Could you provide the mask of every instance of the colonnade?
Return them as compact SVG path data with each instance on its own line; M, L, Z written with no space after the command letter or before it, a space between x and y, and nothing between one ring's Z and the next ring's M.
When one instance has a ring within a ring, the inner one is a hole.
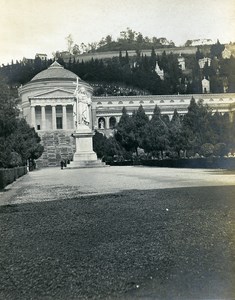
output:
M61 129L65 130L70 129L74 129L74 127L73 106L71 104L67 105L66 104L60 105L43 105L39 104L41 105L32 105L30 109L31 109L31 126L36 128L34 129L39 130L54 130Z

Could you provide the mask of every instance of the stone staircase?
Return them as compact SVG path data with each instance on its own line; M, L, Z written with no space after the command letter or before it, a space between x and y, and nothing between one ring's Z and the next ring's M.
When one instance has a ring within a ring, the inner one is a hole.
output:
M47 131L49 132L38 132L38 133L41 138L41 143L44 147L44 151L41 157L36 161L37 165L37 167L60 166L60 161L66 159L72 161L75 150L75 142L73 137L71 136L72 132L68 131L57 131L51 132Z

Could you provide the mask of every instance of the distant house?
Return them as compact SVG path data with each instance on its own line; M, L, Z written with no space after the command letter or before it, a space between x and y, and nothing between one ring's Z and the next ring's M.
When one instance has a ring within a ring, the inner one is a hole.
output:
M38 58L40 58L42 60L47 60L47 54L44 54L38 53L35 55L35 59Z
M198 46L207 45L211 45L215 43L210 39L195 39L193 40L192 41L191 46Z
M28 63L32 64L33 62L34 64L34 59L29 58L31 59L23 57L22 62L24 65Z
M225 59L229 59L230 58L232 54L230 50L228 50L225 46L225 48L222 53L222 58Z
M212 65L211 64L211 59L207 57L205 57L203 58L198 60L198 61L199 66L202 70L207 62L208 66Z
M204 77L204 79L202 81L202 93L210 93L210 81L208 80Z

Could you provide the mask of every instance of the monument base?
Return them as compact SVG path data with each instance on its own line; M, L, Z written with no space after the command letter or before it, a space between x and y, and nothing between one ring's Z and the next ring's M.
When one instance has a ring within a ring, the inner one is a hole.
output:
M76 147L76 151L74 155L73 161L71 162L69 166L67 164L67 169L79 168L90 167L104 167L105 163L98 159L96 154L93 150L93 140L92 142L93 133L89 127L85 125L81 126L80 126L78 130L74 133L73 134L74 139L75 137Z

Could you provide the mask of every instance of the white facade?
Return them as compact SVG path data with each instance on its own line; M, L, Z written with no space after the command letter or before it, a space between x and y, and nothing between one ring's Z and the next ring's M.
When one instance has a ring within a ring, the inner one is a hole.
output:
M208 66L212 65L211 64L211 59L207 57L205 57L203 58L198 60L198 61L199 66L202 70L207 62Z
M35 58L40 58L42 60L47 60L47 54L45 54L37 53L35 56Z
M210 93L210 81L208 80L204 77L204 79L202 81L202 93Z

